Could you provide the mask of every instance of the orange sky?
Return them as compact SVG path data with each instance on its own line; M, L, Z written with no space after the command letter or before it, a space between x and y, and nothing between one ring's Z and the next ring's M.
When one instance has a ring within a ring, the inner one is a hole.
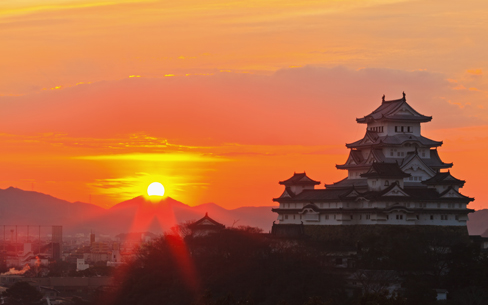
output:
M365 127L354 122L380 105L383 93L389 99L397 99L405 90L409 103L420 112L434 117L432 122L423 125L423 135L445 143L439 150L444 162L454 162L452 174L467 181L462 193L476 198L470 208L488 208L483 180L488 168L486 153L488 146L488 83L485 74L488 69L488 1L384 1L380 0L320 1L124 1L14 0L0 2L0 188L14 186L28 190L32 189L71 201L87 201L106 207L141 194L150 182L159 181L165 185L169 196L191 205L213 202L228 208L250 205L273 205L271 198L280 195L282 188L277 182L304 170L314 179L329 183L342 179L346 174L334 168L346 160L348 152L344 145L363 136Z

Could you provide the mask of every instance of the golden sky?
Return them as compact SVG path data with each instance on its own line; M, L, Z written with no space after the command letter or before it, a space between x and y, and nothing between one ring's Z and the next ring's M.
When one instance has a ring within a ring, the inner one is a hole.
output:
M143 193L150 182L158 181L164 184L169 196L191 205L213 202L228 208L250 205L273 205L271 198L279 196L283 188L276 182L304 170L314 179L329 183L342 179L347 174L334 168L345 161L348 153L344 145L362 137L365 127L354 122L380 105L383 93L389 99L401 98L401 91L406 91L408 102L421 113L433 116L433 121L423 125L423 135L444 142L439 151L444 162L454 162L453 175L467 181L462 193L477 199L469 206L476 209L488 208L483 179L488 169L486 154L488 139L488 82L485 75L488 70L488 1L358 1L119 1L16 0L0 2L0 187L14 186L28 190L32 189L71 201L91 202L106 207Z

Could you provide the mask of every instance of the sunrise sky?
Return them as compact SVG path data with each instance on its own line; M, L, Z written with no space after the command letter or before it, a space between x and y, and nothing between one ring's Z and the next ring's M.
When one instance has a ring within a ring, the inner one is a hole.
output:
M151 182L158 181L165 185L167 195L190 205L213 202L228 208L253 205L273 205L272 198L280 195L283 189L277 182L304 170L312 178L329 184L346 177L346 172L335 169L335 165L344 163L348 154L345 144L361 139L366 126L356 124L355 118L364 116L380 105L383 93L389 99L398 99L405 90L410 105L423 114L433 116L432 122L423 125L423 135L445 142L439 150L443 162L454 162L453 176L468 181L461 192L476 199L469 207L476 209L488 208L485 178L488 172L488 20L488 1L397 1L393 0L307 1L210 1L124 1L12 0L0 2L0 188L12 186L47 193L66 200L89 202L106 207L142 194Z

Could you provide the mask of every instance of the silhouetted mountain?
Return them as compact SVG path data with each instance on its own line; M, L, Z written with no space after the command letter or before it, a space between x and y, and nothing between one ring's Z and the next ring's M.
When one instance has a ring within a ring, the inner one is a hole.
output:
M104 209L96 205L80 202L69 202L41 193L10 187L4 190L0 189L0 225L62 225L65 234L69 234L92 231L98 233L113 234L148 231L156 233L160 233L168 230L176 224L199 219L207 213L215 220L227 226L233 226L246 225L259 227L266 231L270 230L272 223L276 218L276 214L271 212L271 207L248 207L228 210L213 203L208 203L193 207L168 197L156 202L148 200L142 195L119 203L109 209ZM44 232L50 233L47 227Z
M488 209L482 209L484 210L479 210L473 213L469 214L468 229L470 235L483 235L488 237Z
M113 234L148 231L158 233L166 231L176 224L201 219L207 212L210 217L227 226L247 226L260 227L266 232L270 230L273 222L276 218L276 214L271 211L272 206L250 207L242 207L235 209L226 209L214 203L207 203L193 207L168 197L156 202L146 200L144 196L139 196L119 203L109 209L104 209L96 205L80 202L70 202L56 198L46 194L10 187L4 190L0 189L0 225L63 225L64 234L93 231L99 233ZM470 234L488 236L488 209L477 211L469 215L468 228Z
M68 223L75 224L84 219L89 219L105 213L105 209L95 205L79 202L73 203L50 196L45 194L32 191L25 191L14 187L10 187L4 190L0 189L0 224L7 225L55 225Z

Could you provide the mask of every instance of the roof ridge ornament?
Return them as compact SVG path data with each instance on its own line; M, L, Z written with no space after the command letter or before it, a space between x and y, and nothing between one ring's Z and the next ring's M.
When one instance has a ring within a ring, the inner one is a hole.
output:
M382 103L386 102L385 101L385 94L383 94L382 99Z
M403 93L403 100L406 101L406 95L404 91L403 91L402 95Z

